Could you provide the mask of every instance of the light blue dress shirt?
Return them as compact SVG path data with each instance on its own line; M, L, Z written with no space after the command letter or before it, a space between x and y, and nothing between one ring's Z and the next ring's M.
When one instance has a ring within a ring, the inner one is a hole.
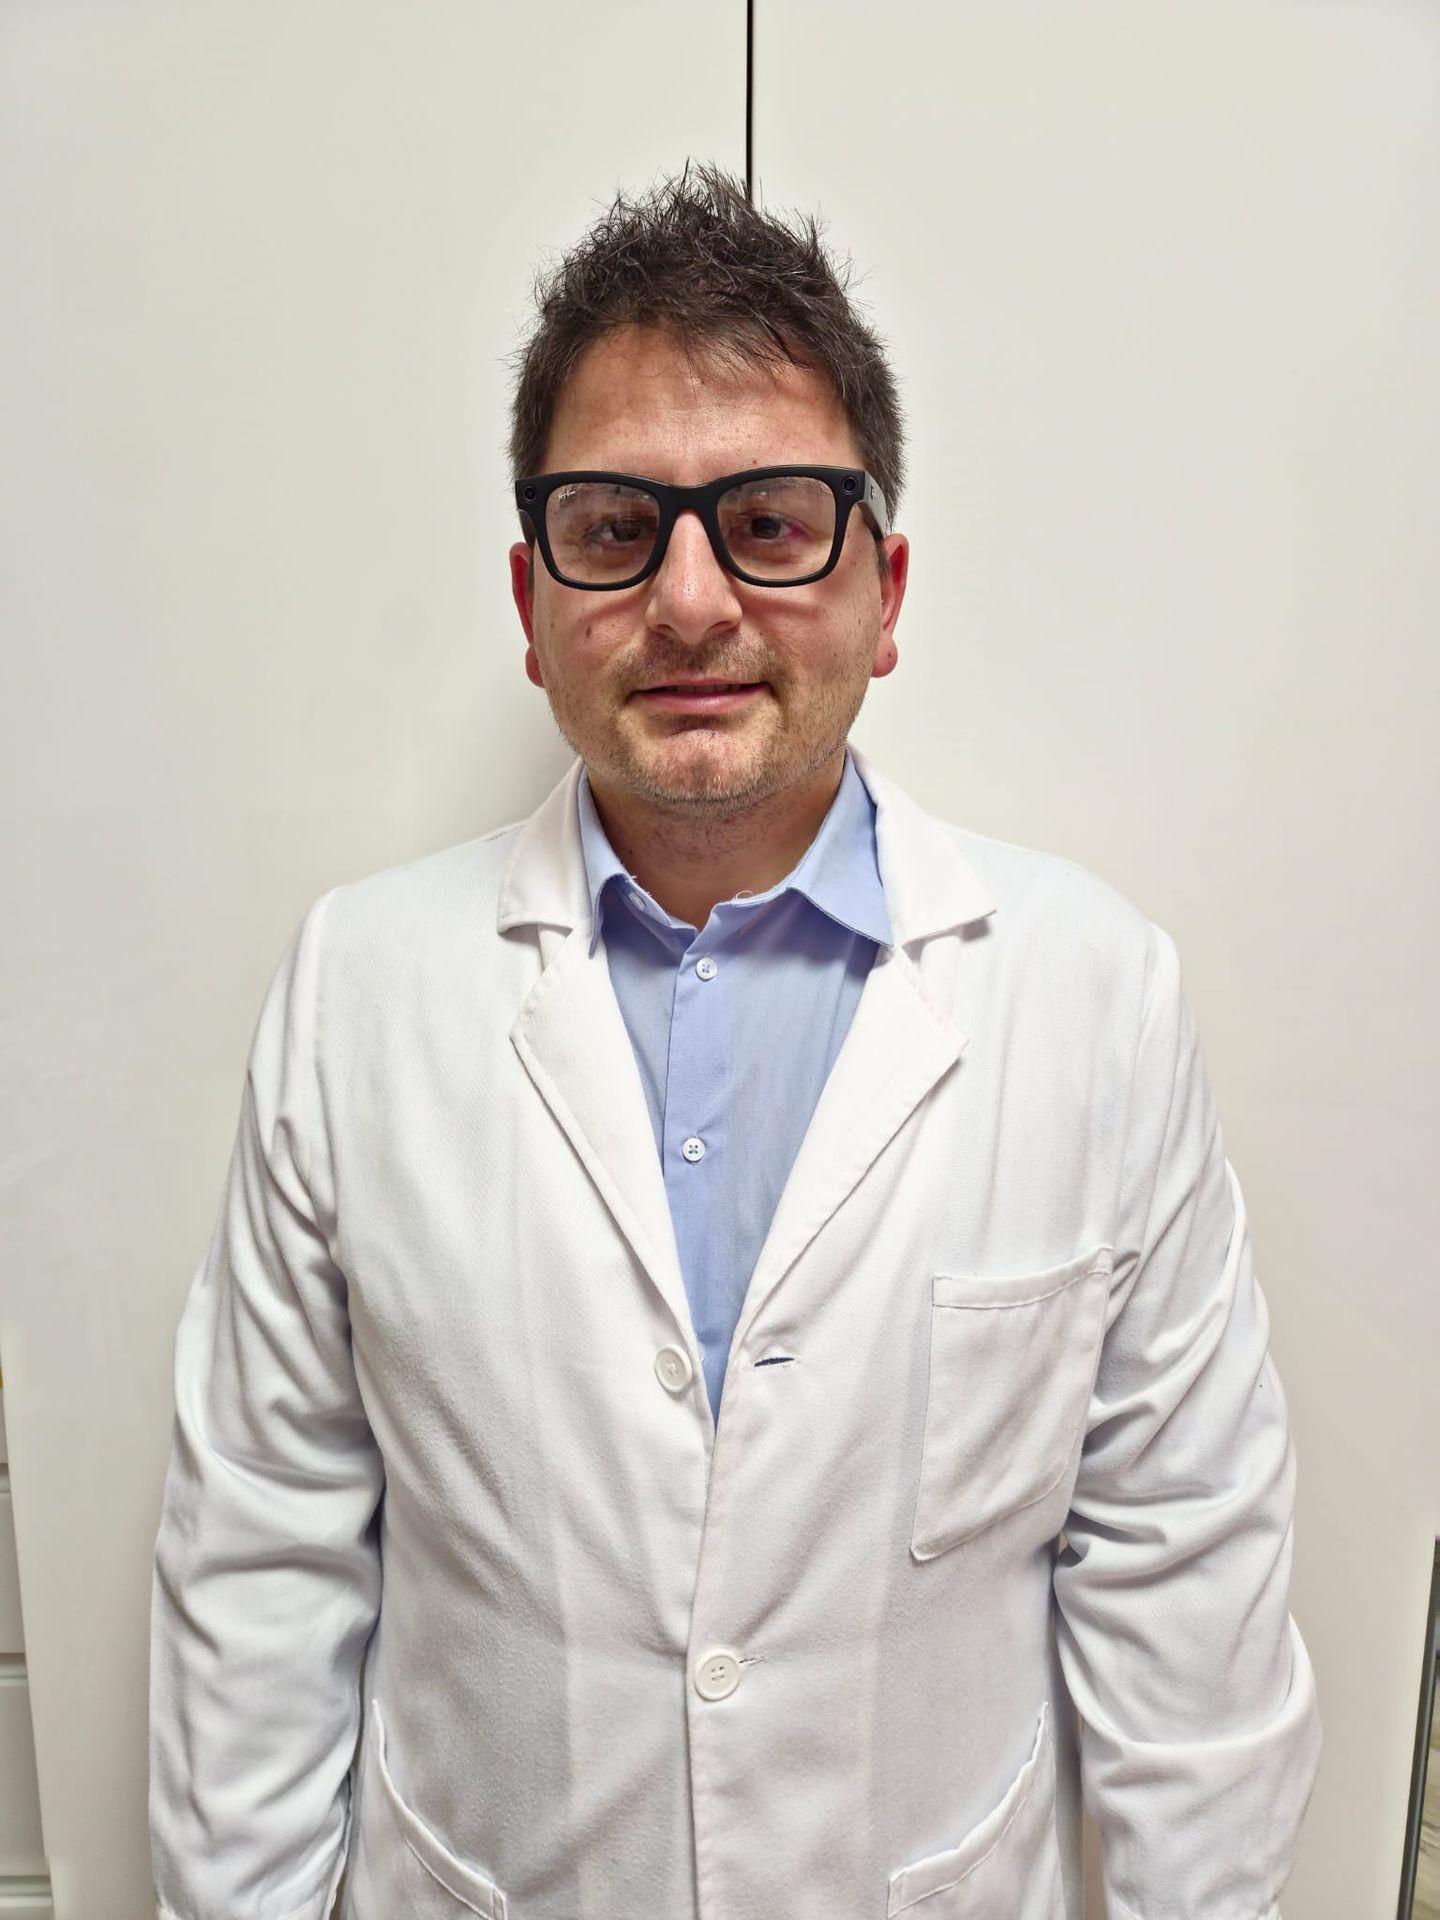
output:
M702 931L671 916L624 868L601 824L584 768L578 783L579 821L593 913L591 951L603 934L612 984L632 1042L651 1117L709 1399L716 1422L729 1350L750 1277L818 1098L841 1047L878 947L893 941L875 847L875 805L848 748L838 791L813 841L792 871L763 894L741 894L715 905Z

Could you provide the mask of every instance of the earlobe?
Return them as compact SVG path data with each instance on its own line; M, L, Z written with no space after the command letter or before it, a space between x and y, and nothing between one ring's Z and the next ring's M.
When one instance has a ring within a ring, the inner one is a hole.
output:
M898 648L888 633L882 634L877 644L871 671L871 678L882 678L893 672L898 662Z

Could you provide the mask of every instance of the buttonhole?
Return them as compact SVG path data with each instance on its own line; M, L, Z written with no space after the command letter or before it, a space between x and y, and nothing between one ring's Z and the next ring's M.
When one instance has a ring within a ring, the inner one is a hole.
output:
M777 1355L757 1360L754 1364L758 1367L790 1363L798 1356L788 1355Z

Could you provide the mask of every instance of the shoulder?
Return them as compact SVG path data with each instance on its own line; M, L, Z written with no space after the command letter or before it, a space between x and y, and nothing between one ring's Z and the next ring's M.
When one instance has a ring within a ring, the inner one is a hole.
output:
M952 822L941 822L945 833L993 901L995 909L972 933L988 950L989 964L1009 976L1016 993L1038 995L1053 1009L1130 1030L1139 1018L1158 958L1174 960L1174 946L1137 901L1094 868L1061 853L991 836Z
M307 918L319 922L319 937L332 965L346 969L399 956L434 956L456 946L469 947L494 935L499 894L513 842L525 821L517 820L466 841L339 883L314 903Z
M983 833L928 806L870 760L856 756L873 797L894 808L892 829L905 847L903 865L916 861L928 874L953 855L972 884L958 889L962 900L987 898L991 909L965 931L996 952L1089 955L1125 964L1148 953L1154 930L1144 908L1100 872L1066 854Z
M1154 926L1142 907L1117 885L1092 868L1067 855L989 836L951 822L943 822L944 829L985 885L996 904L996 932L1004 922L1031 933L1044 932L1101 952L1147 951Z

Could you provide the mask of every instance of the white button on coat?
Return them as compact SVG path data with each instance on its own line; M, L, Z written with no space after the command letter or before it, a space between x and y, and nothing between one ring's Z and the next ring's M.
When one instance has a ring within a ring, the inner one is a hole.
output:
M658 1351L655 1361L655 1370L662 1384L673 1393L680 1393L691 1381L694 1369L688 1353L682 1348L667 1344Z
M727 1648L712 1648L701 1656L695 1671L695 1686L700 1695L707 1700L719 1700L734 1692L739 1683L740 1671L738 1657Z

